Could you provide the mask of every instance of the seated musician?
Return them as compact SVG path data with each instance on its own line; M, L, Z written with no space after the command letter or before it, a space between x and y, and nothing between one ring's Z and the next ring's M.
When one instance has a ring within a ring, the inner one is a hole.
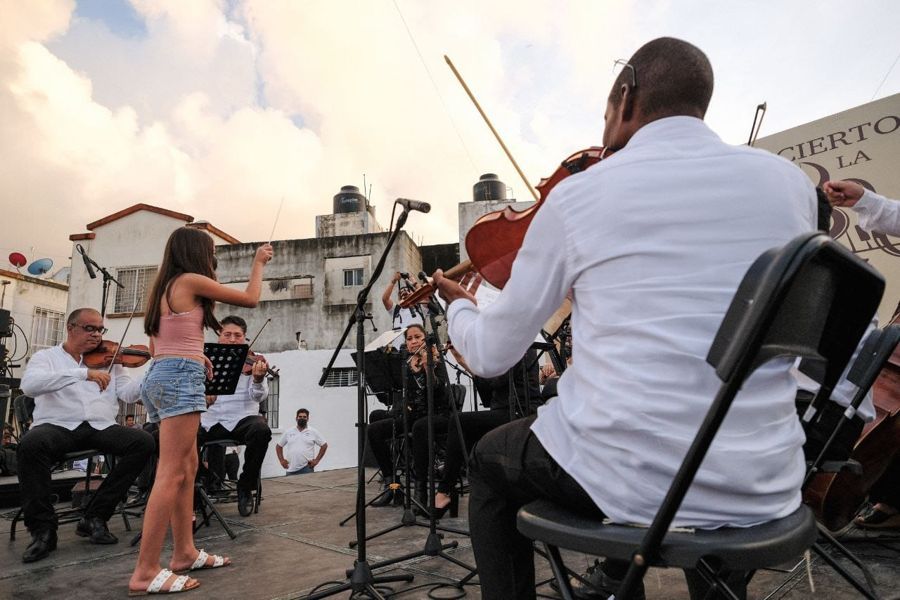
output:
M516 530L516 510L537 497L621 523L650 524L721 383L705 357L744 272L761 253L815 229L816 199L813 185L800 169L776 155L748 147L725 145L703 120L713 89L713 71L705 54L689 42L663 37L643 46L623 66L610 92L605 115L604 145L616 154L558 184L533 218L506 285L497 300L482 311L466 289L437 272L434 279L447 303L450 337L475 374L497 376L519 359L543 324L573 288L573 354L578 357L559 379L559 396L539 409L538 415L508 423L486 434L475 447L470 472L469 524L484 599L535 598L533 544ZM791 360L775 360L755 371L740 391L672 525L676 527L711 528L752 525L785 516L798 509L804 469L803 432L793 406L797 383L790 374ZM606 560L604 592L614 592L628 565Z
M406 346L409 355L406 382L406 418L412 437L413 469L416 480L416 494L420 504L427 505L426 493L428 466L427 392L426 380L425 331L420 324L414 324L407 327L405 334ZM395 480L396 476L391 457L391 444L394 434L401 435L403 431L403 410L393 410L391 418L382 418L367 427L368 441L383 476L386 490ZM443 369L435 368L434 397L434 426L436 431L446 428L448 408L447 382ZM386 493L371 506L386 506L394 500L392 493ZM435 348L434 361L440 361L439 355Z
M471 448L483 435L497 427L514 419L533 414L542 399L539 385L537 355L533 349L529 349L521 359L505 373L495 377L485 378L474 376L474 384L482 403L488 410L459 413L459 429L455 419L449 418L447 426L447 436L444 471L438 484L434 504L436 517L440 518L456 501L453 490ZM469 370L463 357L451 345L450 350L463 368Z
M392 329L400 329L411 324L423 324L423 319L422 314L414 307L406 308L400 307L400 303L416 289L417 285L409 280L409 275L405 273L395 272L385 289L382 296L382 302L385 309L392 317ZM392 299L394 286L398 286L398 298L396 305Z
M101 315L91 308L80 308L71 312L66 321L66 340L60 345L36 352L28 363L21 382L22 391L35 399L33 427L20 439L17 456L24 522L33 537L23 556L24 563L38 561L49 555L57 546L57 520L51 498L51 468L69 452L92 448L117 457L115 466L102 483L77 526L76 533L96 544L114 544L119 540L108 530L107 522L154 450L154 439L146 432L115 424L120 400L131 403L139 400L140 382L132 380L118 364L111 370L86 368L82 357L98 346L106 330Z
M217 396L201 416L200 443L220 439L233 439L245 445L244 464L237 483L239 513L246 517L253 512L253 492L256 488L262 465L272 436L271 430L260 412L260 404L268 397L268 386L266 378L267 366L265 359L260 357L252 365L250 372L241 375L234 394ZM222 328L219 334L218 344L246 344L246 321L241 317L230 315L220 321ZM207 455L210 469L218 478L220 482L225 480L225 447L212 445L208 448Z

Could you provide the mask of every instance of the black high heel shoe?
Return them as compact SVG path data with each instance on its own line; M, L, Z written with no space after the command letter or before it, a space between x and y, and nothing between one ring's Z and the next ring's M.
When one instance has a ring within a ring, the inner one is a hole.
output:
M445 506L441 508L433 507L434 519L440 519L449 511L451 519L458 516L458 510L459 498L458 491L454 488L450 493L450 502Z

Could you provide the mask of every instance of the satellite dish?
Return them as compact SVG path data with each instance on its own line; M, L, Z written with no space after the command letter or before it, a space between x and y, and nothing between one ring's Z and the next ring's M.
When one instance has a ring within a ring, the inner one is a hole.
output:
M18 269L26 265L28 259L22 253L14 252L9 255L9 261L12 265Z
M50 258L45 258L34 261L30 264L27 269L30 274L35 275L42 275L46 273L51 269L53 262Z

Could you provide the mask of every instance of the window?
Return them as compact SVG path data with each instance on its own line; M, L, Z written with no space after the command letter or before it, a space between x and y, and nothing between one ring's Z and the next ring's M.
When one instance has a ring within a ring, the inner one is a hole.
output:
M58 345L63 339L63 334L65 319L64 313L38 307L34 307L32 321L31 344L31 352L32 354L38 350Z
M265 418L270 429L278 429L279 425L279 399L280 377L268 377L268 395L265 401L260 404L260 412Z
M353 269L343 269L343 286L346 287L363 286L363 268L355 268Z
M330 372L325 382L323 387L347 387L356 386L358 381L357 369L354 367L345 367L341 368L333 368Z
M116 294L114 307L112 312L130 314L137 298L137 312L143 312L151 288L157 272L157 267L152 266L144 267L126 267L117 269L117 279L125 288L116 287Z
M313 299L313 278L307 278L298 283L294 284L292 294L292 298L297 299Z

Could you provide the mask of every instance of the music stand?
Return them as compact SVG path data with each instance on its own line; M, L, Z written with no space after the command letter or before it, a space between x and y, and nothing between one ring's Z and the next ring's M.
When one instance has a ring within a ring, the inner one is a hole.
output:
M204 353L213 365L213 379L205 381L206 395L229 395L234 394L245 364L249 348L248 344L231 344L205 343L204 348Z

